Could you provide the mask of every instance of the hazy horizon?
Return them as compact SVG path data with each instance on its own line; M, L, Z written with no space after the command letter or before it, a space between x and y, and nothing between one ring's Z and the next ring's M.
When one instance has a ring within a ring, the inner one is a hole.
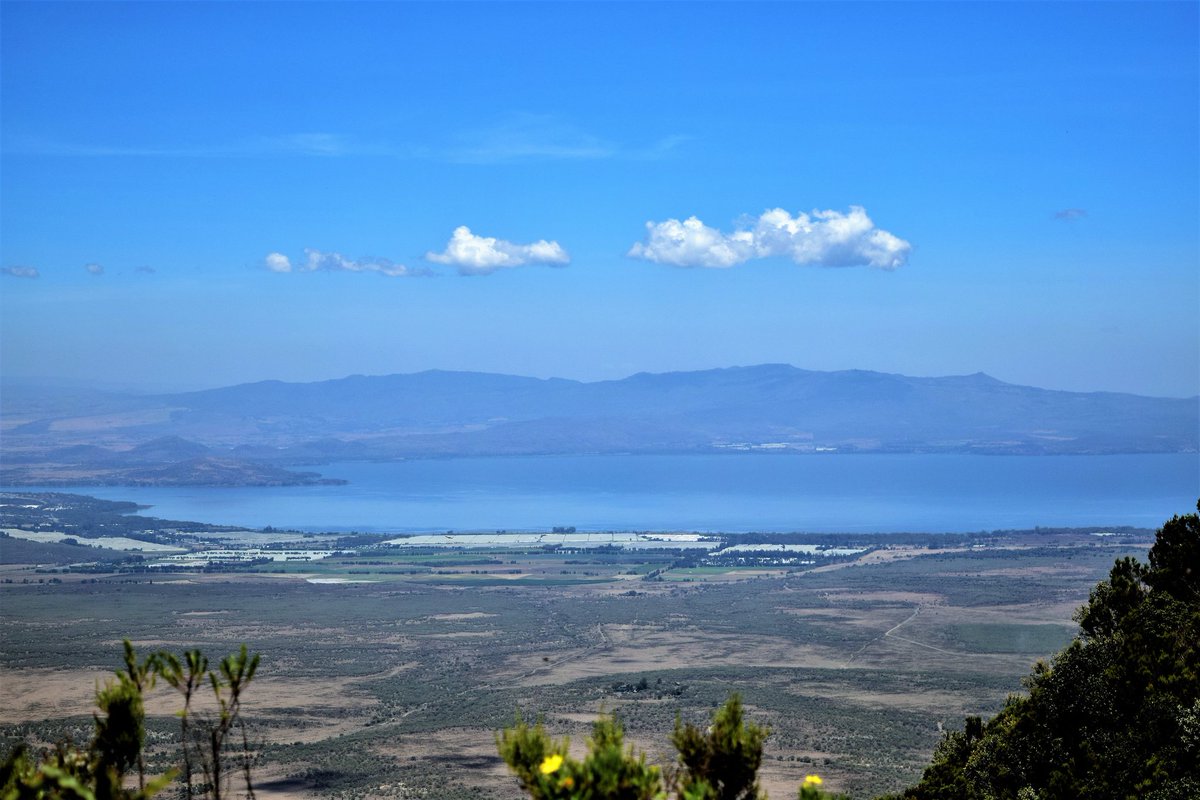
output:
M190 384L166 384L152 382L92 381L59 376L24 376L2 375L4 385L42 389L82 390L149 395L196 392L257 383L279 382L296 384L329 382L358 377L379 378L401 375L416 375L425 372L455 372L500 375L547 380L564 380L587 384L624 380L642 374L663 374L689 372L701 372L769 366L776 364L732 364L689 370L643 371L610 377L580 378L564 375L527 375L480 370L451 370L434 367L410 372L375 373L350 373L309 380L289 380L270 377L234 383ZM1099 393L1132 394L1145 397L1160 397L1164 399L1195 399L1200 395L1149 395L1132 392L1114 392L1102 389L1074 389L1051 386L1033 386L1014 382L980 371L975 372L939 375L903 375L910 378L938 378L983 375L1007 384L1047 390L1080 393ZM818 372L877 372L881 374L901 375L897 373L849 368L842 370L813 370L799 365L782 364L800 370Z

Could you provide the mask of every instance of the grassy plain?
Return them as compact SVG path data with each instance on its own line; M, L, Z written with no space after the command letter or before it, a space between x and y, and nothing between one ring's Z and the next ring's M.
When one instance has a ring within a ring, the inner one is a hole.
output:
M493 734L523 712L581 748L596 714L605 709L621 716L631 740L661 764L671 760L667 738L677 716L702 721L731 691L741 691L751 718L770 727L762 778L773 797L791 797L806 772L820 772L834 789L865 797L910 784L927 761L943 727L959 726L965 714L992 714L1035 662L1065 644L1074 632L1071 614L1119 555L1145 555L1151 535L1026 534L992 537L984 545L918 546L904 541L837 563L776 567L679 564L672 553L363 550L323 561L260 564L224 573L49 574L25 565L0 566L0 750L22 739L46 743L87 734L95 683L116 666L123 637L143 651L199 647L216 659L245 642L264 657L247 712L262 743L259 798L517 798L516 787L497 757ZM176 730L168 688L157 688L151 727L155 751L167 753Z

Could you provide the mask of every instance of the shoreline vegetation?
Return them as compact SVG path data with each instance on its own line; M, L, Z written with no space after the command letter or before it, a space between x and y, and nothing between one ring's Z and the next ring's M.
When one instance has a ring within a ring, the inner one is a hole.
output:
M582 531L700 531L749 533L769 531L948 532L1025 529L1037 526L1131 525L1152 528L1164 509L1186 502L1200 479L1199 463L1190 455L1025 457L932 455L774 456L726 454L721 455L494 457L335 465L327 473L350 481L342 486L240 488L236 487L0 487L12 493L74 493L153 506L146 515L250 528L289 528L315 532L435 533L448 531L549 530L554 526L575 525ZM1009 501L1014 492L1025 498L1019 505Z
M93 454L87 459L75 462L56 460L53 456L35 463L17 466L7 463L0 471L4 488L17 488L29 486L59 487L265 487L346 485L348 481L338 478L324 477L318 472L298 471L255 461L209 456L165 463L146 463L134 459L132 464L121 463L131 460L123 451L111 451L107 453Z
M236 526L156 518L136 514L148 508L130 501L106 500L78 494L7 491L0 493L0 563L26 563L32 558L43 563L38 570L51 573L111 571L167 574L196 568L229 572L286 569L300 565L327 578L374 573L353 566L385 566L394 562L404 568L393 573L416 579L422 572L409 561L417 557L461 551L469 562L473 552L482 566L504 565L503 554L610 555L656 563L656 574L689 569L754 568L800 571L816 566L894 557L911 558L925 551L973 551L1053 546L1058 548L1136 545L1149 540L1151 530L1127 526L982 531L974 533L893 533L577 531L572 525L543 530L449 531L434 533L330 533ZM477 569L472 571L478 580L516 570ZM607 573L588 576L600 581Z

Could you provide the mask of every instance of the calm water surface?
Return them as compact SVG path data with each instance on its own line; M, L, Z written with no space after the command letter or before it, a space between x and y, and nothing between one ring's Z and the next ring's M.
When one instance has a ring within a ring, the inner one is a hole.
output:
M1038 457L930 455L719 455L518 457L411 461L391 463L339 463L306 468L350 482L341 486L257 488L197 488L82 487L64 490L106 498L132 500L152 507L146 514L167 518L259 527L270 526L308 530L397 531L539 529L571 524L581 530L679 529L721 531L972 531L1041 526L1158 526L1173 514L1193 512L1200 489L1200 458L1196 454Z

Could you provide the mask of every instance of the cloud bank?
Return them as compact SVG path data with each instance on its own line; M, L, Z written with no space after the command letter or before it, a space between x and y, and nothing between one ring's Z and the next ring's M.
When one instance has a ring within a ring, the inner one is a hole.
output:
M0 273L12 277L20 278L35 279L40 277L40 273L35 267L16 266L0 268Z
M794 217L782 208L771 209L728 234L707 226L694 216L682 221L646 222L647 234L643 242L635 243L626 255L658 263L684 267L729 268L757 258L786 257L798 264L831 267L869 266L889 270L904 266L912 247L910 243L876 227L862 206L851 206L847 213L830 210L814 210L811 214L799 213Z
M455 229L444 251L440 253L428 252L425 257L430 262L454 266L461 275L486 275L501 269L533 264L564 266L569 263L569 255L556 241L540 240L531 244L522 245L490 237L485 237L474 235L466 225Z
M404 265L395 263L387 259L370 257L358 259L351 259L335 252L327 252L306 248L304 261L294 265L289 257L279 252L269 253L264 260L264 266L268 271L280 273L327 271L356 272L372 272L391 277L404 277L427 274L425 270L411 269Z

